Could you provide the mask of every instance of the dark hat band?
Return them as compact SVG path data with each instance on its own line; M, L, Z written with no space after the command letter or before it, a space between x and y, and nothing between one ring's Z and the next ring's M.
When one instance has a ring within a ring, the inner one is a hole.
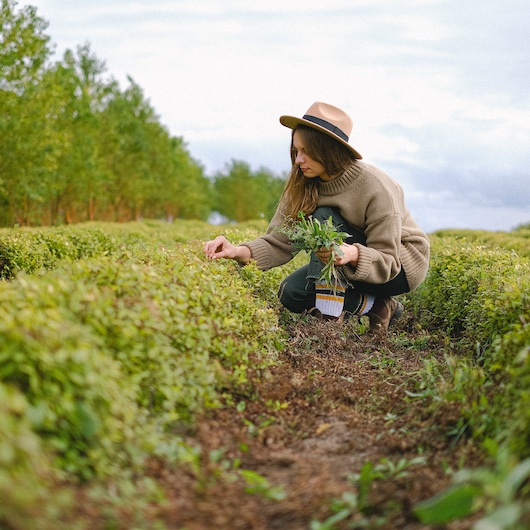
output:
M305 114L302 119L309 121L326 129L339 137L346 142L349 142L349 137L339 128L327 121L323 119L313 116Z

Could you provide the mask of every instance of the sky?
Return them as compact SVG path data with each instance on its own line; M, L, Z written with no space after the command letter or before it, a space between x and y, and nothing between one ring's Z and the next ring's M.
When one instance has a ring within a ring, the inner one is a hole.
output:
M381 168L404 187L407 205L422 228L429 233L444 228L507 230L530 222L530 2L523 0L286 0L36 0L19 1L19 7L32 4L49 24L47 31L56 47L55 59L60 59L65 50L89 43L94 54L107 65L107 73L126 87L128 75L139 85L171 135L183 138L192 157L212 176L225 170L232 160L245 161L254 169L266 168L281 176L290 170L290 131L279 123L280 114L302 116L314 101L323 101L344 109L354 121L350 142L366 162Z

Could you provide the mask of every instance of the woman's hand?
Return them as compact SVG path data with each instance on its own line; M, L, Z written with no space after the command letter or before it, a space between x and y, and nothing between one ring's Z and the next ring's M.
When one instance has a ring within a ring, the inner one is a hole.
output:
M232 244L223 236L217 236L215 239L207 242L204 248L207 258L212 259L226 258L235 260L241 263L248 263L251 258L251 253L249 248L245 246L236 246Z
M335 256L334 265L339 266L345 265L349 263L353 265L357 265L359 254L357 246L344 243L339 247L343 254L342 256L337 255ZM324 263L328 262L331 256L331 251L323 247L316 254L319 259Z

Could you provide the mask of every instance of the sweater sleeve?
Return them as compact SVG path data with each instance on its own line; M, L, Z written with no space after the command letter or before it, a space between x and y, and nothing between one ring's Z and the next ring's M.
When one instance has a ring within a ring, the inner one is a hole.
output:
M253 259L261 270L267 270L271 268L285 264L293 258L293 247L291 242L288 237L278 231L278 228L283 224L284 216L283 211L280 204L264 235L251 241L241 243L241 245L249 247Z
M368 171L362 174L358 182L363 184L363 193L359 194L355 205L364 215L363 227L366 238L366 245L356 243L359 253L357 266L347 265L344 271L347 279L374 284L383 284L388 282L398 275L402 267L400 252L404 213L405 209L402 188L380 172Z
M401 239L401 216L395 212L380 218L368 224L365 233L367 237L366 246L358 243L354 244L360 251L357 266L346 266L344 272L347 279L354 281L361 281L376 284L386 283L398 275L401 269L400 251Z

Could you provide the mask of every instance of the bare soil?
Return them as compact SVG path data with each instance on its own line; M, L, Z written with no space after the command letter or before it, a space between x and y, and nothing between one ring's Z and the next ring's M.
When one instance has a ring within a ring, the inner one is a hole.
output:
M345 493L359 494L359 479L354 477L367 462L381 466L381 477L371 480L360 510L350 508L348 517L328 528L370 528L418 530L426 527L418 522L412 511L414 504L440 491L450 483L449 469L456 469L463 465L473 467L481 462L481 455L466 437L456 437L459 411L450 405L430 407L428 400L411 398L407 393L417 393L415 373L422 368L424 357L432 355L443 357L443 350L436 340L418 328L410 317L404 316L382 341L360 333L358 322L321 322L310 316L289 323L290 343L279 364L263 374L252 374L252 395L222 409L212 411L198 422L192 439L203 447L203 468L199 474L160 468L153 471L165 487L168 497L164 517L169 527L192 530L213 529L309 529L312 521L324 522L339 510L332 506ZM247 482L219 470L239 460L241 469L253 470L268 481L265 487L249 494ZM471 528L470 521L453 523L445 528L453 530ZM272 495L279 486L286 495L281 500ZM219 450L223 459L208 458ZM413 460L424 457L424 463Z
M215 529L293 529L327 528L432 529L461 530L471 528L473 521L459 521L446 526L425 526L418 521L413 512L414 505L444 489L451 481L449 470L480 465L483 456L466 436L458 433L459 410L449 403L432 405L429 399L418 399L412 395L418 392L416 372L422 368L424 359L433 355L443 359L443 348L437 339L418 327L411 316L404 314L383 340L361 333L358 322L321 322L310 316L290 320L286 325L290 337L289 344L276 365L260 373L250 373L251 384L247 392L222 408L211 410L187 434L188 442L202 446L201 469L191 467L170 468L153 461L150 473L166 492L167 502L152 507L152 519L162 519L168 528L192 530ZM381 472L364 482L358 475L368 462ZM253 487L237 470L250 470L260 475ZM332 524L328 520L345 507L345 519ZM357 503L348 504L341 500L344 494L357 494ZM319 527L316 521L329 523Z

